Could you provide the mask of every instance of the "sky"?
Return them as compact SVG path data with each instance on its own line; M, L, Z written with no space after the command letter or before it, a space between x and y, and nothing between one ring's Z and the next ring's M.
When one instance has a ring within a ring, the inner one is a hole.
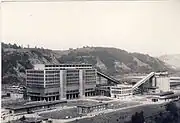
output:
M46 2L3 2L1 6L1 21L2 41L6 43L16 43L25 46L30 45L30 47L42 47L57 50L66 50L70 48L79 48L85 46L92 46L113 47L123 49L129 52L136 52L148 54L152 56L158 56L166 54L180 54L180 0L167 0L165 1L161 0L159 1L127 1L129 2L121 1L90 1Z

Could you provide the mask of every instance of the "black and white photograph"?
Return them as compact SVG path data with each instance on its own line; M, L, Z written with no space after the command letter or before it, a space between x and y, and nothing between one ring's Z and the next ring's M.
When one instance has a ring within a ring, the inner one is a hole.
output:
M0 7L1 67L1 123L180 123L180 0L1 0Z

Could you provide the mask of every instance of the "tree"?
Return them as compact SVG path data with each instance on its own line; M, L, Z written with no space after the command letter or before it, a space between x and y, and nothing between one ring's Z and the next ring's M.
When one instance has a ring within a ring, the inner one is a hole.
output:
M143 123L145 122L144 116L144 112L142 110L139 115L140 115L139 118L140 118L140 122Z
M145 121L143 113L143 111L139 112L141 113L136 112L133 116L132 114L131 121L133 123L144 123Z

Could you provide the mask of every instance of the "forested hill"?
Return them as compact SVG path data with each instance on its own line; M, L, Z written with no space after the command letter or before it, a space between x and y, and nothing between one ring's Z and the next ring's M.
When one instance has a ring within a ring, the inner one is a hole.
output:
M97 69L101 71L110 75L117 75L131 73L147 73L151 71L159 71L170 70L163 62L156 58L154 58L148 55L137 53L129 53L126 51L120 49L103 47L86 47L75 49L71 49L64 51L56 51L47 49L39 48L24 48L15 44L9 44L1 43L2 47L2 83L15 84L19 83L24 84L25 82L25 70L33 67L34 64L49 64L72 63L86 63L94 65Z

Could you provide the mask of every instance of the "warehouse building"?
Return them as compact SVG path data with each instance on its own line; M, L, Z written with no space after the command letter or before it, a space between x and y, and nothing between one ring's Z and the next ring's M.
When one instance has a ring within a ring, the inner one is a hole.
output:
M107 109L108 105L108 103L97 103L99 104L95 104L91 105L93 104L90 105L86 104L82 105L78 105L77 108L78 113L81 114L85 114L93 112L95 112Z
M26 77L27 95L29 99L29 100L36 101L44 100L49 101L57 100L70 99L78 98L87 96L91 96L95 95L96 77L96 69L93 68L92 65L86 64L69 64L51 65L37 64L39 65L35 65L34 69L30 69L26 70L27 79Z

